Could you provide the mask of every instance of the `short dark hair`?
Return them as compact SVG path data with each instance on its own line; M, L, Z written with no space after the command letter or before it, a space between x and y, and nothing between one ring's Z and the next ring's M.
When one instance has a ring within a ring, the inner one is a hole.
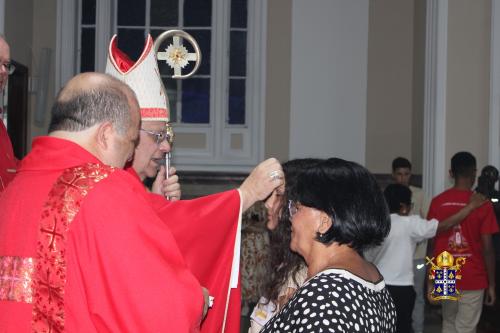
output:
M412 193L410 189L406 186L399 184L389 184L385 189L383 193L390 212L391 213L399 213L402 204L411 205L411 201Z
M481 176L482 176L486 177L492 181L498 181L499 176L499 172L497 168L491 165L486 165L481 171Z
M102 122L108 121L112 123L120 134L124 134L130 125L131 119L129 102L127 96L120 86L114 83L101 86L76 93L63 101L60 97L61 91L52 108L52 116L49 128L49 132L60 130L69 131L71 132L84 130Z
M462 177L467 178L473 177L476 169L476 159L471 153L464 151L460 152L456 152L451 159L451 171L454 178Z
M359 253L363 252L366 248L380 244L388 234L390 230L390 218L387 206L380 188L374 176L365 168L356 163L337 158L331 158L305 170L297 180L297 187L290 199L309 207L315 208L328 214L332 219L332 226L323 234L317 234L316 240L328 245L334 242L348 245Z
M396 157L392 162L392 171L394 172L397 170L395 169L403 168L407 168L411 170L412 168L412 166L409 160L403 157Z

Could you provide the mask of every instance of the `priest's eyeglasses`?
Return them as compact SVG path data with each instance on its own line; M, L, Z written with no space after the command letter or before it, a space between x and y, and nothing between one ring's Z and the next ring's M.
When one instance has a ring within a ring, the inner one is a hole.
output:
M152 131L141 128L141 131L143 131L155 137L156 144L159 145L164 141L166 140L171 146L173 142L173 135L167 130L159 131L161 132Z
M11 63L9 62L5 62L7 63L2 63L0 64L1 68L3 68L8 74L9 75L13 74L15 70L15 66Z

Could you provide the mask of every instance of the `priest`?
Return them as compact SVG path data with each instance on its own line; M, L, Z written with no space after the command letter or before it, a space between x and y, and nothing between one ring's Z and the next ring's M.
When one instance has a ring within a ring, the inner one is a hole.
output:
M194 200L178 200L181 193L174 167L169 169L169 177L165 177L165 170L162 164L165 155L172 150L173 132L169 122L170 116L168 99L160 75L154 50L152 37L148 35L139 59L133 61L117 47L117 35L110 42L106 69L107 73L126 83L135 91L140 105L142 122L139 143L135 151L134 157L127 170L139 180L143 182L146 177L156 177L153 187L154 192L162 195L149 194L150 201L158 215L169 227L187 264L193 273L214 299L213 305L202 325L202 332L240 332L240 288L238 284L241 213L252 205L253 201L241 201L237 189ZM242 185L243 189L257 181L251 177ZM260 165L273 171L271 166L275 161L271 160Z
M203 316L204 301L202 288L183 258L169 228L151 208L150 198L144 194L142 184L127 172L120 169L132 156L139 137L140 120L138 104L134 94L127 86L104 74L86 73L71 79L60 93L52 110L52 118L48 136L35 139L32 151L22 162L18 175L0 198L0 328L1 332L60 332L65 331L104 332L108 331L131 332L171 331L176 332L197 332ZM240 188L241 202L259 200L281 182L278 178L268 179L269 168L264 167L258 167L251 177L266 185L268 190L257 187ZM270 168L280 168L276 161L269 161Z

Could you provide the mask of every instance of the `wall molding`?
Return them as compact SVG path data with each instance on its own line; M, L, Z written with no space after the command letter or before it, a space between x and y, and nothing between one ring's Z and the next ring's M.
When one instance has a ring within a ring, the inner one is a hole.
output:
M448 33L447 29L448 23L448 0L427 0L426 27L425 79L424 116L423 169L423 189L428 196L432 197L443 191L445 187L446 151L446 99L447 77L447 45Z
M56 39L55 70L55 92L59 91L62 86L75 74L76 62L76 27L75 23L77 18L77 1L57 0L57 7Z
M497 167L498 168L500 164L500 0L492 0L491 16L490 67L490 91L489 114L489 136L488 159L488 163Z

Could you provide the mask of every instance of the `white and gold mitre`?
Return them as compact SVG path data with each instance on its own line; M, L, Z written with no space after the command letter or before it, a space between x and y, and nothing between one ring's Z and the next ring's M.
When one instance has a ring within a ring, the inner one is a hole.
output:
M112 37L109 47L106 68L105 72L110 75L128 84L136 94L140 107L142 121L164 121L168 122L170 117L168 98L163 86L160 75L154 50L152 37L148 34L143 52L139 58L135 63L123 52L117 47L117 34Z

